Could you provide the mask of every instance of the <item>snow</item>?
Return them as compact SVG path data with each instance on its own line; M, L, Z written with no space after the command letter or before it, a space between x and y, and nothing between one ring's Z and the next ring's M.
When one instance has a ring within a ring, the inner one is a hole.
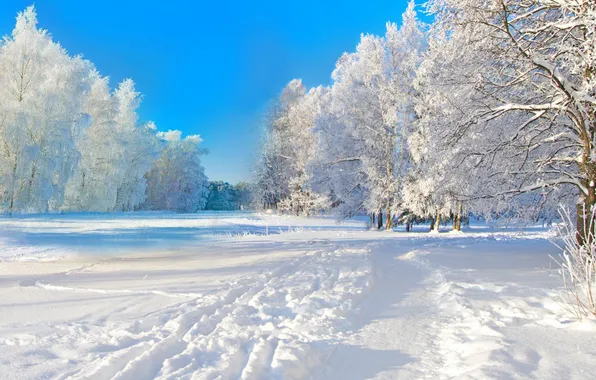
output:
M562 284L548 257L558 253L546 228L499 230L479 225L458 234L428 234L422 225L413 232L384 233L367 230L364 222L355 220L339 224L331 218L303 218L245 213L208 212L197 214L144 213L41 215L0 219L0 369L4 378L111 379L304 379L498 379L590 379L596 368L596 324L593 320L575 321L555 297Z

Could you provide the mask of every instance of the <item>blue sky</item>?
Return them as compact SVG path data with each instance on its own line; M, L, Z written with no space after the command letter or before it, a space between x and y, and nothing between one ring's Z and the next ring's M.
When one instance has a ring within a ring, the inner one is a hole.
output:
M47 30L72 54L80 54L95 63L101 73L110 77L113 88L123 78L132 77L144 97L139 113L142 121L154 120L160 130L179 129L186 134L200 133L210 154L202 159L210 179L231 181L248 180L259 137L259 124L270 100L278 95L285 84L294 78L302 78L307 86L329 84L331 71L342 52L354 50L361 33L383 34L386 20L400 22L408 0L329 1L315 0L211 1L39 0L35 2L40 26ZM17 12L31 5L32 1L4 0L0 2L0 33L4 35L11 33Z

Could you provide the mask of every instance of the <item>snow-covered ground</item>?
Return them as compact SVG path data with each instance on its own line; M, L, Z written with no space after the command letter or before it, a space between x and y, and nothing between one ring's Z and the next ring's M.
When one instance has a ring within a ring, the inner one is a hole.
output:
M431 235L421 230L410 233L368 231L358 220L339 224L329 218L304 219L245 213L203 213L195 215L142 213L106 215L61 215L0 218L0 378L37 379L44 378L71 379L302 379L593 379L596 372L596 324L592 321L574 322L553 296L561 284L548 255L558 255L545 229L499 230L478 226L460 234Z

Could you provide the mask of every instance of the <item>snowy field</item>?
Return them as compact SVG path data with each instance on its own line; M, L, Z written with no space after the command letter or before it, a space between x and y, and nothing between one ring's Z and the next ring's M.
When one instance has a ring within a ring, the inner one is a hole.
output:
M421 229L410 233L369 231L358 220L339 224L332 219L305 219L243 213L204 213L193 215L141 213L136 214L0 217L0 378L27 379L391 379L593 379L596 372L596 322L574 322L553 296L561 285L548 256L559 254L546 229L496 230L478 225L461 234L430 235Z

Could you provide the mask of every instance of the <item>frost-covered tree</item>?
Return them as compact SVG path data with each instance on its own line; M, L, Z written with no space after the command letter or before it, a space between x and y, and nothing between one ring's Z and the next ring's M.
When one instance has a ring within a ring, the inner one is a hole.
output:
M284 89L279 99L274 102L266 117L254 175L255 185L255 199L264 209L277 208L281 200L289 197L289 179L291 175L291 164L290 159L283 150L288 145L284 138L288 131L287 115L289 110L295 102L303 96L306 90L301 81L293 79Z
M269 118L257 166L255 182L257 195L264 207L274 207L298 214L306 214L326 208L326 197L313 191L311 187L311 180L308 166L315 154L316 142L314 132L315 121L320 112L320 100L324 93L323 87L311 89L308 93L300 80L293 80L284 89Z
M121 178L117 188L116 199L114 210L132 211L145 200L147 187L145 175L151 168L154 160L159 157L160 149L154 137L155 129L153 123L139 128L137 124L138 118L136 111L140 103L140 93L136 92L133 81L129 79L122 82L114 94L117 104L116 122L117 134L120 141L120 151L115 153L116 157L120 159L121 169Z
M465 50L459 55L467 60L476 59L475 71L471 72L464 65L460 71L463 75L451 75L456 87L468 82L471 91L459 118L443 141L455 143L459 140L465 141L465 159L483 185L466 194L472 200L485 199L498 204L518 199L517 205L529 205L522 194L533 193L541 195L537 201L530 204L541 206L546 202L572 203L570 195L578 199L578 226L584 225L584 209L591 212L596 200L595 184L596 180L594 155L595 111L596 107L594 74L596 65L596 35L593 31L596 24L596 4L588 0L567 1L545 0L528 1L492 0L478 3L465 0L431 0L428 6L435 15L436 28L446 36L447 45L456 43Z
M307 92L300 81L291 81L284 91L267 129L259 161L256 179L258 192L265 199L264 204L275 204L285 210L308 214L309 210L331 207L344 217L363 211L375 214L380 229L383 225L383 215L386 219L385 228L392 229L393 217L404 209L401 193L404 185L404 179L410 165L406 137L411 133L415 119L414 100L416 93L414 86L415 73L425 46L422 24L417 20L414 3L410 2L400 27L388 22L385 36L363 35L354 53L346 53L340 58L332 75L333 83L329 88L318 87Z
M307 215L311 213L327 209L328 205L327 197L314 191L312 187L310 165L316 153L316 138L314 133L315 123L321 112L321 99L326 92L321 86L312 89L297 99L288 109L286 116L278 121L283 131L280 137L283 143L282 150L288 164L288 196L280 202L280 210L289 211L298 215L302 214Z
M271 205L299 203L300 189L310 189L329 198L332 208L347 216L363 211L376 216L377 226L390 228L395 216L405 214L433 220L436 231L441 220L452 217L454 229L459 229L465 213L471 211L489 216L516 215L535 217L549 215L558 203L577 204L578 236L588 236L581 226L596 225L590 218L596 202L596 155L594 151L596 128L596 2L585 0L566 1L550 0L517 1L513 0L429 0L426 5L435 18L427 42L411 2L399 27L390 23L384 36L362 35L355 52L341 56L332 75L333 82L328 89L321 89L310 107L306 90L297 81L286 89L289 101L280 101L279 112L271 120L261 154L260 174L256 186ZM292 139L294 131L314 130L314 134ZM300 125L314 126L305 129L291 127ZM297 120L290 117L295 109Z
M383 106L391 107L390 102L382 102L386 99L383 95L388 82L385 67L385 49L381 38L371 35L363 35L355 53L345 54L338 62L332 77L334 81L331 91L334 111L341 119L344 126L350 130L349 134L361 141L364 146L357 157L347 156L340 160L355 159L359 161L366 178L365 184L368 195L363 205L368 212L378 212L380 221L384 207L390 206L391 188L395 158L395 142L397 134L397 126L388 120L392 115L391 110L384 109ZM349 154L349 149L343 152Z
M83 103L89 91L88 79L90 64L77 57L69 57L60 45L53 42L47 32L37 28L37 16L32 6L17 16L17 22L11 36L5 38L0 48L0 132L0 171L0 180L1 211L40 212L57 210L63 201L65 184L72 175L80 157L75 144L76 135L90 121L83 109Z
M327 130L341 125L338 131L343 137L322 137L326 146L333 140L358 141L357 145L345 145L343 151L334 150L336 157L326 164L338 167L350 162L358 162L358 181L353 184L352 189L366 195L362 207L370 213L376 213L378 226L382 226L383 213L386 218L385 229L391 229L394 215L402 209L401 191L409 164L407 141L415 117L413 100L415 96L414 81L416 71L424 45L424 38L412 1L404 14L401 27L388 22L385 37L363 35L355 53L345 54L338 62L332 77L334 82L331 88L331 112L334 116L327 119Z
M135 210L144 202L147 192L147 174L164 149L153 123L139 125L137 111L141 95L136 91L132 79L124 80L113 93L106 77L102 77L91 63L77 56L71 56L44 30L37 28L37 14L32 6L17 16L16 25L11 35L4 38L0 50L0 212L105 211ZM203 183L205 179L200 162L189 159L179 165L189 165L180 180L189 186L171 190L170 198L188 198L189 203L202 205L196 198L193 181ZM191 138L175 150L193 152ZM180 201L172 203L176 210L189 209Z
M475 194L471 186L479 184L478 174L471 165L466 149L470 146L477 147L482 143L482 136L467 135L450 138L460 119L466 115L473 102L470 98L474 93L474 78L481 66L479 57L467 55L464 46L456 38L446 39L444 34L432 27L429 48L425 54L416 74L415 86L417 93L415 104L417 117L414 129L407 139L414 167L408 174L404 189L403 198L408 209L416 216L431 219L434 230L438 231L440 220L454 215L454 229L460 229L462 217L464 194Z
M109 87L109 78L100 76L96 71L91 74L91 88L84 105L84 109L91 118L91 125L80 133L76 141L77 148L81 154L81 159L74 175L68 183L65 202L63 209L71 211L90 211L105 212L114 210L116 202L116 193L122 177L121 171L123 158L121 141L116 133L116 101Z
M361 157L365 151L365 145L352 128L346 126L346 120L341 108L334 108L333 96L331 91L327 91L321 99L321 111L315 123L315 132L317 139L316 153L310 165L310 169L313 180L314 188L317 192L328 195L331 209L341 217L350 217L363 210L368 196L368 178L363 168Z
M147 198L142 208L152 210L171 210L181 212L193 212L203 209L207 201L209 183L199 157L204 153L199 146L202 140L199 135L191 135L182 139L180 130L157 133L165 146L160 156L146 176L147 182Z
M288 194L284 179L284 168L283 159L281 153L279 140L270 128L265 128L261 141L254 173L255 191L255 201L260 208L267 209L275 209L282 198Z

